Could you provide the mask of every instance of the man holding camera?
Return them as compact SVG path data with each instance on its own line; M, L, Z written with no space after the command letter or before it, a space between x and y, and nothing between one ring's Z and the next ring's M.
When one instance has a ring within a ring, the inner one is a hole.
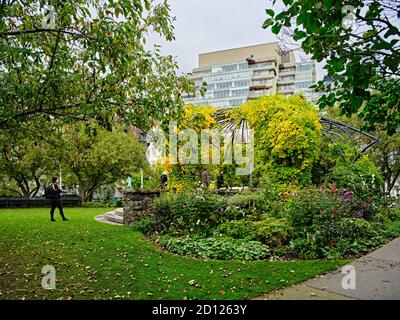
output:
M56 221L54 218L54 212L57 207L58 209L63 221L68 221L68 220L64 215L61 199L61 194L62 192L66 192L65 189L60 188L58 184L58 178L56 177L52 177L52 182L49 188L50 188L50 195L51 209L50 211L51 221Z

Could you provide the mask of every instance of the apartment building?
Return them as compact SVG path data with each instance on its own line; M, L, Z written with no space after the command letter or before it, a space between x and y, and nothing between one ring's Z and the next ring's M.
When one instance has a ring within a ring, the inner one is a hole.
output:
M195 95L185 97L185 103L196 105L211 105L217 107L230 107L241 104L250 99L277 93L288 95L304 91L306 97L311 100L312 96L308 86L315 83L315 66L314 62L302 63L296 63L293 51L281 55L278 42L264 44L200 54L199 59L199 67L194 69L190 77L195 83L196 91ZM199 93L203 82L207 83L207 90L204 96Z

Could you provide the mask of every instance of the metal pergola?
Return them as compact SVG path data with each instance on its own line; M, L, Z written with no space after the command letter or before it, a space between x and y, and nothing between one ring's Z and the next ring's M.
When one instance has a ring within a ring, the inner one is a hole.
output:
M336 144L342 154L344 155L343 151L340 146L340 142L345 142L350 144L357 149L357 153L352 161L356 161L358 158L375 144L379 142L379 138L336 120L321 116L320 121L322 128L322 133L324 137L332 143ZM243 119L236 121L229 116L229 111L233 109L219 109L214 115L217 122L221 125L222 131L226 131L226 134L231 134L231 132L235 132L235 137L239 136L241 141L246 142L248 135L248 130L250 127L247 121Z

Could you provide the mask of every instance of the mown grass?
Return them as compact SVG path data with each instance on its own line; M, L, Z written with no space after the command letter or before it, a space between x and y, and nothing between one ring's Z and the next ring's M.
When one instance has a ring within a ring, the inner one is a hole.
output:
M303 281L316 275L330 271L347 262L342 260L334 261L321 260L315 261L222 261L193 259L162 252L145 240L141 234L128 227L108 225L95 221L94 217L109 210L105 208L66 208L66 214L70 221L64 223L56 213L57 222L50 223L48 209L0 209L0 299L244 299L258 296L279 288ZM53 265L56 270L56 289L51 291L41 288L43 265Z

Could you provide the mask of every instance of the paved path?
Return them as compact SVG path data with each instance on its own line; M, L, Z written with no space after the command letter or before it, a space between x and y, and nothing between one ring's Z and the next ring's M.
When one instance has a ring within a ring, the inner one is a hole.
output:
M341 272L342 268L329 273L307 281L301 284L284 289L256 298L256 300L343 300L351 299L372 300L400 300L400 238L398 238L383 247L350 263L355 269L356 289L344 289L342 286L342 280L346 275Z

